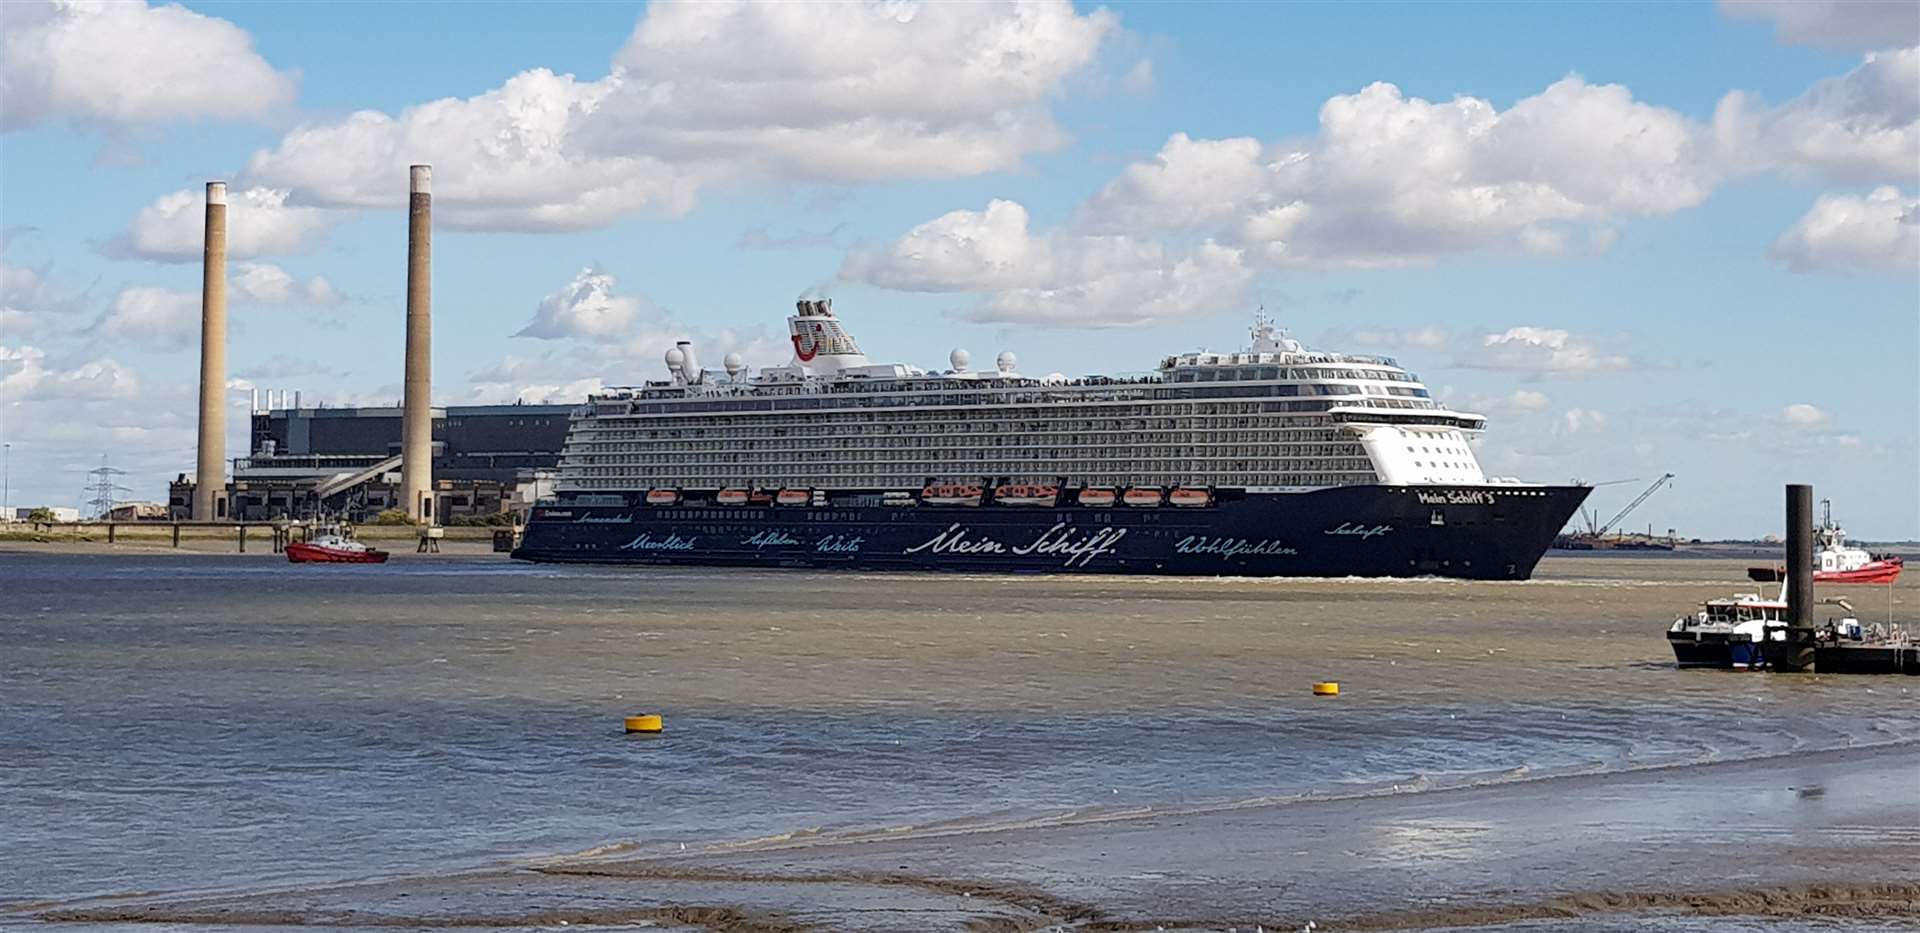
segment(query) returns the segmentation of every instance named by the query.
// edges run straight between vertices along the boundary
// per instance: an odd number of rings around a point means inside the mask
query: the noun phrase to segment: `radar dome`
[[[954,349],[950,354],[949,360],[952,368],[955,372],[966,372],[970,362],[970,355],[965,349]]]
[[[745,367],[742,355],[737,352],[729,352],[723,358],[723,366],[730,377],[738,375]]]
[[[669,349],[665,352],[665,364],[672,370],[678,370],[685,363],[685,352],[677,346]]]
[[[996,357],[996,365],[1000,372],[1005,373],[1012,373],[1017,365],[1017,356],[1011,351],[1003,351]]]

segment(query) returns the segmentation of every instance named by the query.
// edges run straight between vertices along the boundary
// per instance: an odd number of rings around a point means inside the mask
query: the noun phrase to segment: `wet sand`
[[[562,859],[518,869],[158,903],[70,906],[37,915],[62,924],[317,925],[396,927],[504,927],[652,922],[715,931],[859,930],[1299,930],[1309,921],[1326,930],[1417,930],[1473,928],[1531,920],[1584,925],[1652,916],[1920,923],[1920,744],[1900,743],[1883,747],[1377,795],[1113,816],[1096,820],[988,831],[930,832],[825,843],[766,844],[736,851],[638,860]]]

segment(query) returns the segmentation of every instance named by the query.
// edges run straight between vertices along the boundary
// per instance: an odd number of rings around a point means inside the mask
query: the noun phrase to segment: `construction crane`
[[[1585,486],[1591,489],[1628,483],[1639,482],[1639,478],[1631,478],[1589,483],[1580,478],[1576,477],[1570,480],[1570,485],[1577,486]],[[1583,507],[1580,511],[1580,518],[1585,527],[1585,534],[1593,536],[1596,532],[1597,513],[1593,510]]]
[[[1648,539],[1643,541],[1620,538],[1609,539],[1605,536],[1614,529],[1663,485],[1671,481],[1675,474],[1668,472],[1657,479],[1617,514],[1604,524],[1596,526],[1597,512],[1587,509],[1581,509],[1581,518],[1586,526],[1584,530],[1561,534],[1554,539],[1553,548],[1585,550],[1620,548],[1645,549],[1668,549],[1672,545]],[[1637,478],[1590,484],[1594,487],[1636,482]]]
[[[1644,502],[1664,484],[1669,483],[1676,475],[1668,471],[1656,480],[1617,514],[1593,532],[1596,537],[1603,536],[1613,529]]]

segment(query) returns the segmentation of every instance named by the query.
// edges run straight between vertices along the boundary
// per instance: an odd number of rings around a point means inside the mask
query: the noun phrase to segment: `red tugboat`
[[[373,548],[354,540],[337,530],[328,530],[323,533],[315,535],[305,542],[291,543],[286,546],[286,555],[291,563],[384,563],[388,558],[388,552]]]
[[[1892,584],[1901,573],[1905,562],[1900,556],[1875,555],[1863,549],[1847,546],[1844,529],[1832,521],[1830,500],[1823,500],[1823,522],[1815,531],[1815,571],[1813,577],[1814,583],[1863,584]],[[1772,582],[1784,578],[1784,567],[1750,567],[1749,578],[1758,582]]]

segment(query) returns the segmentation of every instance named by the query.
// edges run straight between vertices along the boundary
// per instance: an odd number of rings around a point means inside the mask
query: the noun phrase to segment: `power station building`
[[[228,498],[230,517],[241,521],[332,515],[363,522],[388,509],[406,508],[402,473],[403,415],[402,407],[302,407],[297,405],[255,410],[251,416],[249,455],[233,461]],[[432,510],[440,523],[521,510],[549,492],[574,405],[507,405],[435,407],[431,409]],[[184,473],[171,485],[170,512],[184,519],[191,510],[193,483]]]

